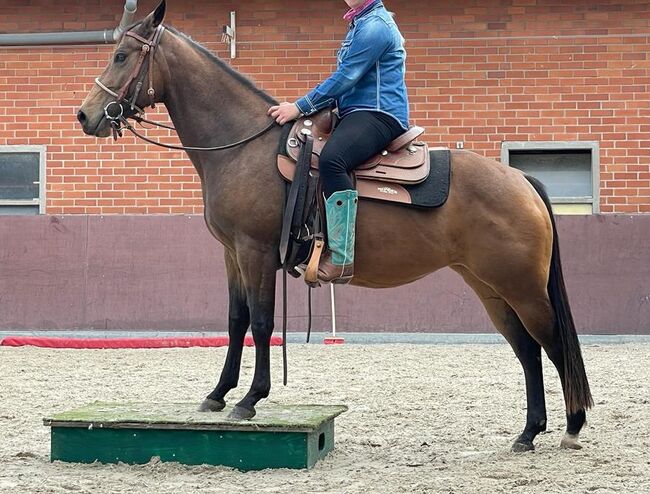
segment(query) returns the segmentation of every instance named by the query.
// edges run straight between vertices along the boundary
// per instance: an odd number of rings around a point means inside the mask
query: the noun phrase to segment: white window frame
[[[9,153],[39,153],[39,198],[31,200],[10,200],[0,198],[0,206],[30,206],[39,205],[39,214],[46,214],[46,146],[42,145],[0,145],[0,153],[4,154]]]
[[[591,155],[592,193],[592,197],[551,197],[551,202],[555,204],[592,204],[592,214],[598,214],[600,211],[600,174],[599,141],[503,141],[501,149],[501,162],[510,167],[510,151],[554,151],[589,150]]]

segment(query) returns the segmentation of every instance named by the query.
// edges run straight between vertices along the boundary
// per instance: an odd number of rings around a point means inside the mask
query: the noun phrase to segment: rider
[[[320,262],[318,276],[321,282],[348,283],[353,275],[355,224],[358,197],[348,173],[384,149],[389,143],[407,130],[409,125],[409,105],[405,82],[405,58],[404,40],[392,16],[385,8],[381,0],[345,0],[350,9],[343,18],[350,23],[348,32],[337,54],[337,70],[305,96],[292,103],[285,103],[269,108],[269,114],[280,124],[315,113],[334,104],[338,106],[340,120],[321,153],[319,169],[325,197],[329,251]]]

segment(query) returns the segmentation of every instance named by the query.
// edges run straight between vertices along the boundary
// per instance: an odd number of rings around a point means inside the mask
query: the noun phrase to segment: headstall
[[[139,123],[144,122],[175,131],[174,127],[149,120],[144,118],[145,110],[136,105],[137,100],[143,86],[147,73],[142,69],[148,56],[148,80],[149,86],[147,91],[150,101],[150,107],[155,109],[155,94],[153,74],[154,56],[165,28],[161,23],[147,40],[133,31],[127,31],[123,36],[128,36],[142,43],[142,45],[137,64],[130,76],[120,89],[116,92],[106,86],[96,77],[95,84],[104,91],[116,98],[104,107],[104,116],[110,122],[114,140],[122,136],[122,131],[125,127],[137,137],[147,142],[164,148],[191,151],[215,151],[229,149],[251,141],[262,135],[276,125],[275,119],[263,130],[249,137],[233,143],[221,146],[209,147],[177,146],[161,143],[148,138],[137,132],[126,118],[132,118]],[[126,96],[134,81],[137,81],[132,95],[128,100]],[[128,107],[132,114],[125,117],[125,108],[123,104],[126,100]]]
[[[143,71],[144,64],[148,56],[151,56],[148,64],[148,78],[149,86],[147,91],[150,101],[151,108],[155,108],[154,72],[153,67],[154,55],[163,33],[165,29],[164,25],[159,25],[148,39],[144,38],[133,31],[127,31],[123,36],[128,36],[138,41],[142,44],[137,63],[128,79],[117,92],[113,91],[96,78],[95,83],[103,90],[117,99],[110,102],[105,106],[104,111],[105,118],[110,121],[113,132],[114,139],[121,135],[121,128],[120,123],[125,120],[123,103],[126,99],[126,95],[134,81],[136,81],[135,89],[128,102],[131,111],[135,111],[139,116],[145,113],[143,109],[137,106],[136,103],[147,75],[147,72]],[[113,110],[114,106],[117,110]]]

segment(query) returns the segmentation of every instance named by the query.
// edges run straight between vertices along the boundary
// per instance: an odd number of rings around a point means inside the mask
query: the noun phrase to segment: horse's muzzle
[[[77,119],[81,125],[83,131],[86,135],[98,137],[109,137],[111,134],[110,127],[103,114],[96,122],[92,121],[84,111],[81,108],[76,115]]]

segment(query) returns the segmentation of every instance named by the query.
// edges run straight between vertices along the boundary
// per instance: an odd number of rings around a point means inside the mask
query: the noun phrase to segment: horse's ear
[[[165,16],[166,8],[166,0],[161,0],[160,4],[156,8],[156,9],[152,12],[144,19],[143,24],[147,31],[155,29],[163,22]]]

